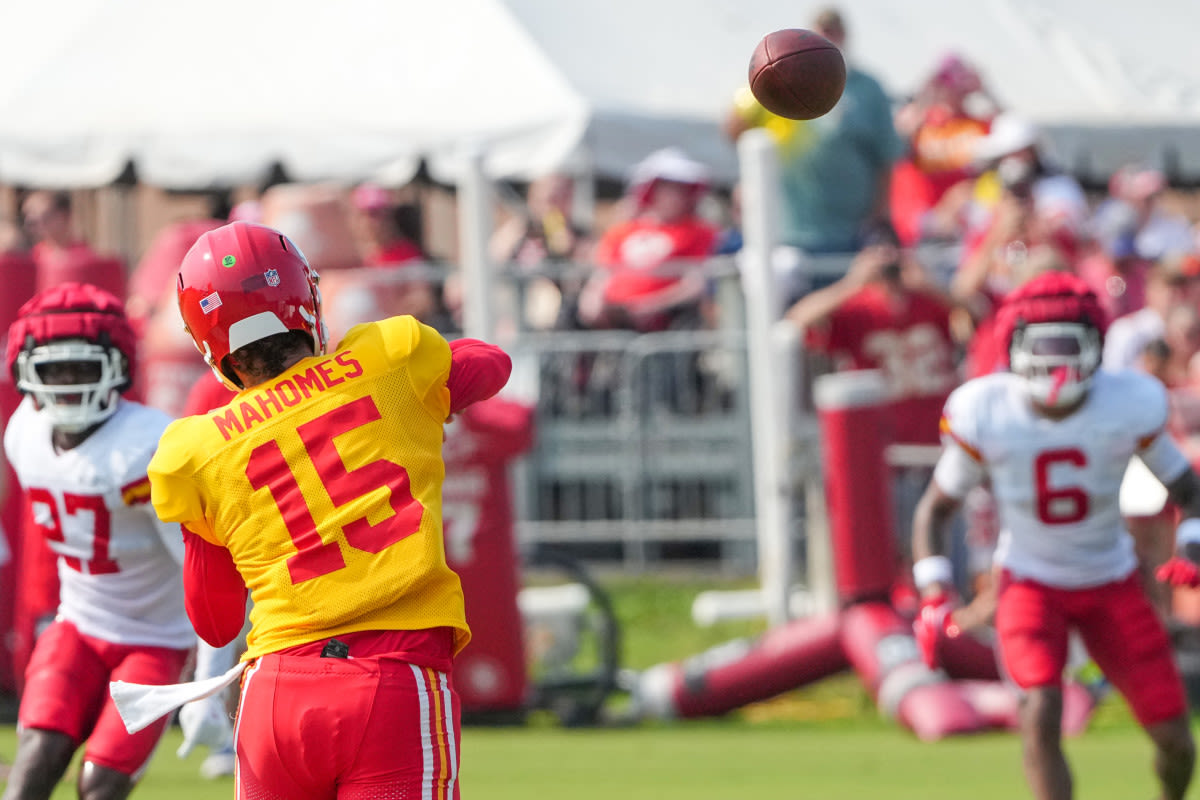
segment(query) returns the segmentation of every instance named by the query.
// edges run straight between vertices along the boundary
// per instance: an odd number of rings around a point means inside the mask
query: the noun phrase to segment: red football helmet
[[[119,298],[93,285],[69,282],[41,291],[23,305],[8,332],[6,351],[6,366],[22,393],[32,395],[37,406],[49,415],[55,428],[70,432],[80,432],[106,419],[116,411],[120,395],[132,385],[137,344],[136,336]],[[66,384],[46,380],[52,365],[75,362],[93,379],[82,382]]]
[[[224,361],[228,355],[239,348],[266,337],[291,330],[303,331],[311,337],[314,355],[324,354],[328,336],[322,315],[318,276],[297,246],[281,232],[260,224],[233,222],[202,234],[184,257],[178,276],[178,301],[185,328],[217,377],[233,390],[241,390],[235,374]]]
[[[998,312],[996,329],[1013,372],[1027,379],[1031,397],[1036,403],[1047,408],[1060,408],[1072,405],[1084,396],[1101,361],[1103,338],[1107,325],[1107,317],[1095,294],[1085,282],[1070,273],[1052,271],[1035,277],[1009,295]]]

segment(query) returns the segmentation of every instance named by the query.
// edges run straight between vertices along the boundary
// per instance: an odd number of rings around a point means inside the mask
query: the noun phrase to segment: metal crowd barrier
[[[585,557],[619,561],[629,569],[642,570],[673,556],[745,560],[754,540],[753,493],[743,335],[734,332],[696,331],[655,333],[591,332],[542,334],[523,337],[512,349],[517,367],[537,376],[537,444],[525,460],[522,479],[518,481],[518,539],[528,543],[550,543],[575,548]]]

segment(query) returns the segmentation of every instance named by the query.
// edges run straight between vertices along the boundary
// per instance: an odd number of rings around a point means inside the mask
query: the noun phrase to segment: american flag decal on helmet
[[[218,292],[214,292],[198,301],[203,313],[210,313],[222,305],[222,302]]]

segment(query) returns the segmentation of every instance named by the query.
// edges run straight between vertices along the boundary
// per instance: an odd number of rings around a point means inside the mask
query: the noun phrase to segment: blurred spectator
[[[893,233],[880,233],[878,243],[868,245],[857,254],[847,274],[833,284],[805,295],[788,310],[786,317],[803,332],[808,349],[831,356],[835,370],[882,369],[894,396],[893,434],[895,442],[933,444],[939,441],[938,423],[946,397],[959,381],[955,363],[955,348],[950,329],[950,303],[944,294],[932,287],[921,264],[903,255]]]
[[[580,293],[580,320],[589,327],[631,329],[643,332],[702,327],[708,322],[707,295],[708,283],[700,262],[712,253],[718,230],[697,214],[698,203],[709,187],[709,169],[674,147],[653,153],[634,168],[628,194],[635,210],[633,218],[613,226],[601,236],[594,253],[597,267]]]
[[[1006,343],[1000,341],[995,329],[995,312],[1004,296],[1000,295],[984,308],[982,315],[975,321],[966,321],[967,311],[962,307],[956,308],[954,313],[956,318],[955,339],[966,344],[966,352],[963,364],[963,377],[967,379],[990,373],[1007,367]],[[1071,271],[1071,264],[1065,259],[1061,250],[1049,244],[1036,245],[1015,264],[1011,276],[1013,290],[1034,277],[1048,271]]]
[[[1091,233],[1094,245],[1089,248],[1078,264],[1079,275],[1090,285],[1112,320],[1145,306],[1145,286],[1147,277],[1155,261],[1139,254],[1136,245],[1136,218],[1132,208],[1123,205],[1099,219],[1093,219]]]
[[[310,264],[323,277],[331,271],[356,269],[363,266],[363,249],[356,235],[351,197],[343,185],[332,183],[274,183],[259,196],[261,224],[275,228],[290,238],[304,254]]]
[[[147,404],[173,416],[179,416],[189,388],[198,376],[209,371],[203,363],[197,363],[194,344],[181,326],[176,293],[179,267],[185,254],[202,234],[224,224],[221,220],[204,218],[175,222],[161,228],[137,264],[128,281],[129,298],[127,305],[128,316],[139,337],[139,367],[135,375],[137,395]]]
[[[1027,257],[1033,246],[1048,245],[1056,247],[1073,270],[1079,254],[1080,239],[1088,208],[1085,194],[1075,179],[1056,170],[1042,151],[1037,128],[1027,120],[1007,112],[997,116],[988,135],[976,143],[976,160],[988,168],[974,183],[963,262],[952,281],[952,293],[961,301],[975,304],[980,301],[993,302],[1014,288],[1013,273]]]
[[[1139,164],[1130,164],[1115,172],[1108,183],[1108,196],[1096,209],[1091,221],[1093,230],[1102,231],[1120,223],[1131,227],[1135,252],[1141,258],[1154,260],[1171,254],[1193,250],[1194,241],[1190,223],[1186,217],[1170,212],[1163,207],[1162,199],[1168,184],[1165,175],[1159,170]]]
[[[1076,180],[1062,171],[1053,163],[1041,139],[1041,132],[1031,121],[1013,112],[999,113],[993,120],[988,135],[976,141],[974,157],[976,165],[982,172],[975,182],[968,222],[968,237],[980,237],[985,233],[1000,200],[1007,194],[1027,195],[1040,215],[1065,217],[1064,222],[1082,228],[1089,211],[1086,196]]]
[[[578,318],[578,299],[581,283],[578,271],[573,269],[589,261],[594,242],[590,234],[573,220],[574,182],[568,174],[552,173],[536,179],[529,184],[524,209],[508,219],[496,229],[489,243],[489,255],[493,264],[513,270],[522,290],[527,325],[535,329],[576,329],[581,327]]]
[[[905,245],[923,240],[958,240],[963,234],[963,213],[970,194],[975,144],[987,134],[997,105],[985,88],[976,69],[958,55],[952,53],[943,57],[935,70],[909,102],[896,113],[897,130],[907,143],[908,153],[895,167],[891,189],[891,209],[898,234]]]
[[[245,221],[243,222],[261,223],[263,218],[263,210],[261,202],[255,199],[239,201],[231,208],[227,218],[228,222]]]
[[[1169,381],[1171,358],[1171,349],[1164,339],[1154,339],[1146,344],[1139,357],[1136,368],[1157,378],[1166,385]]]
[[[70,195],[66,192],[34,191],[26,197],[22,204],[22,212],[25,228],[35,243],[32,250],[32,256],[37,266],[38,291],[67,282],[82,282],[97,286],[124,300],[126,292],[125,264],[119,258],[99,253],[78,235],[73,223]]]
[[[410,314],[424,322],[431,323],[438,308],[438,292],[430,282],[425,256],[419,244],[420,238],[418,219],[415,207],[396,203],[390,191],[373,183],[363,183],[354,189],[351,196],[354,230],[364,254],[363,261],[364,266],[388,270],[387,280],[368,279],[385,297],[380,304],[385,315]]]
[[[0,253],[28,252],[30,248],[30,243],[23,230],[15,221],[7,218],[0,217]]]
[[[1167,383],[1172,377],[1170,367],[1172,361],[1170,348],[1164,340],[1157,339],[1147,344],[1139,363],[1139,367],[1161,379],[1169,386],[1171,415],[1169,429],[1173,437],[1194,465],[1200,464],[1200,359],[1194,355],[1190,360],[1188,373],[1182,383]]]
[[[21,211],[26,232],[34,243],[32,254],[39,267],[54,258],[81,253],[89,255],[93,254],[91,247],[80,237],[73,224],[72,203],[69,192],[38,190],[31,193],[22,202]]]
[[[742,220],[741,187],[740,182],[732,187],[727,208],[727,218],[725,224],[720,230],[717,241],[714,247],[714,255],[730,255],[741,251],[744,243],[742,228]]]
[[[355,188],[351,196],[354,211],[355,229],[364,250],[363,263],[368,266],[387,267],[424,259],[424,255],[418,243],[420,237],[415,225],[415,217],[411,208],[398,206],[387,189],[372,183],[364,183]]]
[[[571,176],[559,173],[552,173],[533,180],[528,188],[524,213],[515,215],[497,228],[489,243],[489,254],[494,262],[504,264],[516,264],[524,268],[532,269],[551,261],[571,261],[586,258],[589,245],[589,234],[572,220],[574,185]]]
[[[1167,321],[1173,309],[1185,305],[1193,307],[1200,307],[1200,257],[1192,254],[1177,254],[1160,259],[1147,273],[1145,293],[1146,306],[1114,320],[1106,333],[1102,362],[1105,369],[1116,370],[1136,367],[1146,346],[1154,340],[1167,340]]]
[[[135,266],[128,280],[127,314],[139,335],[144,334],[147,322],[160,308],[169,308],[169,314],[178,315],[175,304],[176,288],[176,278],[183,256],[200,235],[225,223],[218,219],[195,219],[171,223],[161,228]]]
[[[781,242],[810,254],[851,253],[860,247],[864,235],[874,222],[891,220],[888,206],[891,171],[902,147],[894,127],[891,103],[879,81],[848,61],[847,81],[842,98],[830,113],[811,121],[790,121],[767,112],[746,88],[740,90],[725,123],[726,135],[733,141],[751,127],[764,127],[775,137],[780,153],[783,206]],[[846,28],[840,12],[830,8],[817,13],[811,28],[845,51]],[[812,289],[827,285],[839,276],[812,276]]]
[[[1163,341],[1165,345],[1166,361],[1159,369],[1159,378],[1169,389],[1188,385],[1200,350],[1200,309],[1194,304],[1185,302],[1170,309],[1165,320]],[[1146,348],[1143,348],[1141,363],[1146,364]]]

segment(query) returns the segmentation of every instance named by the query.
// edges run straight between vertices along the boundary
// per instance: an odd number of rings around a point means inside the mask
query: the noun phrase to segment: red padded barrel
[[[831,543],[837,591],[843,604],[887,597],[898,572],[890,473],[885,457],[888,425],[888,390],[882,373],[873,370],[836,373],[821,376],[814,385],[814,400],[818,412]]]
[[[510,462],[533,445],[533,409],[525,404],[494,398],[469,406],[447,430],[444,454],[447,475],[443,487],[443,513],[447,562],[460,575],[472,640],[455,660],[455,684],[465,715],[509,714],[522,712],[527,699],[527,670],[523,638],[523,625],[517,601],[521,575],[515,540],[511,485],[508,476]]]

